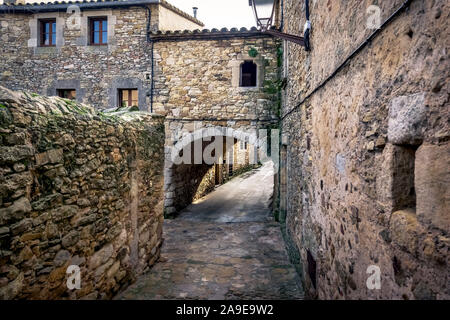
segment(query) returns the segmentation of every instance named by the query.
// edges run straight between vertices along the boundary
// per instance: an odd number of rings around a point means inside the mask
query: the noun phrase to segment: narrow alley
[[[299,277],[288,258],[278,223],[274,221],[269,208],[273,189],[273,168],[271,163],[267,163],[261,167],[246,173],[219,187],[213,192],[185,209],[174,219],[164,221],[164,242],[161,259],[148,273],[139,277],[137,282],[118,295],[115,299],[303,299]]]

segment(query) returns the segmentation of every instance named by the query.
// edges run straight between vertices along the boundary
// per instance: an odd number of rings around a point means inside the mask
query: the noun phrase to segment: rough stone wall
[[[216,185],[216,172],[217,166],[210,166],[206,173],[201,178],[201,180],[198,186],[195,191],[194,198],[193,196],[193,201],[199,200],[200,199],[208,194],[213,191]]]
[[[148,104],[147,92],[150,88],[150,83],[145,76],[151,72],[151,62],[150,47],[146,41],[147,15],[145,8],[137,7],[130,8],[102,10],[95,11],[97,16],[108,15],[108,23],[114,31],[114,36],[110,32],[107,46],[90,46],[85,44],[86,37],[81,30],[86,29],[87,21],[82,20],[82,28],[73,30],[65,23],[72,14],[54,12],[45,14],[45,17],[54,17],[58,19],[57,24],[63,28],[62,37],[63,44],[59,47],[29,47],[29,39],[33,38],[30,32],[30,24],[38,25],[36,19],[41,15],[9,14],[0,14],[0,47],[2,58],[0,62],[0,85],[15,90],[26,90],[45,95],[56,95],[56,89],[77,89],[77,101],[92,105],[96,108],[103,109],[117,106],[117,88],[138,88],[140,97],[139,106],[144,109]],[[158,25],[158,15],[157,6],[152,6],[152,28],[156,29]],[[91,11],[82,12],[82,18]]]
[[[410,7],[389,25],[337,75],[283,121],[283,137],[287,149],[287,235],[300,254],[306,291],[309,296],[324,299],[382,299],[450,299],[449,275],[450,216],[449,203],[449,90],[448,23],[450,8],[447,0],[432,1],[413,1]],[[294,44],[285,45],[287,87],[284,94],[283,115],[295,106],[324,79],[374,31],[365,27],[370,14],[365,13],[372,1],[349,0],[345,1],[311,1],[312,51],[308,52]],[[284,5],[284,31],[297,34],[305,22],[304,0],[285,0]],[[381,289],[370,290],[366,285],[367,269],[371,264],[381,269]],[[381,11],[381,21],[386,20],[403,1],[378,1]]]
[[[163,199],[164,127],[162,118],[135,113],[117,116],[96,113],[91,107],[55,97],[47,98],[28,93],[16,93],[0,87],[0,299],[77,299],[81,298],[94,299],[110,298],[138,275],[147,270],[158,258],[162,241]],[[68,265],[78,265],[81,270],[81,289],[70,291],[66,285]]]
[[[209,40],[159,41],[154,43],[156,65],[155,70],[155,97],[153,109],[158,114],[168,115],[166,126],[166,157],[165,174],[166,196],[165,210],[167,214],[171,214],[186,206],[194,199],[212,189],[214,184],[214,175],[212,171],[216,169],[206,165],[193,165],[174,166],[170,157],[172,147],[188,136],[193,135],[204,129],[215,127],[221,128],[225,137],[228,129],[237,134],[235,138],[240,139],[239,131],[257,133],[257,129],[269,126],[272,121],[277,121],[278,95],[276,88],[279,80],[277,48],[278,42],[271,38],[239,38],[233,39]],[[239,66],[245,60],[253,60],[258,67],[258,86],[253,88],[239,88]],[[249,51],[253,48],[259,53],[254,57],[249,56]],[[222,179],[227,176],[228,172],[221,172]],[[226,171],[227,166],[222,166],[218,170]],[[207,174],[203,179],[199,176]],[[200,184],[200,192],[196,194]]]
[[[234,145],[233,146],[233,170],[238,170],[248,166],[250,163],[250,154],[251,146],[247,143],[243,141],[236,141]],[[241,144],[243,148],[241,150]]]
[[[277,54],[277,41],[271,38],[260,38],[209,40],[161,41],[154,44],[157,66],[155,70],[155,96],[154,111],[161,114],[172,116],[176,118],[199,119],[207,118],[236,119],[274,119],[276,115],[276,96],[272,91],[278,79]],[[258,66],[259,79],[257,88],[239,88],[239,65],[245,60],[253,60]],[[256,57],[250,57],[249,52],[253,47],[258,53]],[[233,74],[233,69],[238,71],[237,74]]]
[[[203,164],[181,164],[173,167],[172,171],[174,178],[166,190],[166,196],[165,207],[174,207],[176,212],[182,210],[194,201],[199,199],[213,190],[215,186],[214,176],[215,172],[214,166]],[[171,214],[175,212],[166,211],[167,214]]]

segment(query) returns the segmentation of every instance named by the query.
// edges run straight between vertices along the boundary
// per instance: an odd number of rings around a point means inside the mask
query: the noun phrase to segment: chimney
[[[194,18],[197,18],[198,7],[193,7],[193,14]]]

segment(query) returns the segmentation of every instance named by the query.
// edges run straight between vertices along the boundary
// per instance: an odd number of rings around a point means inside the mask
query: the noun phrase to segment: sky
[[[205,28],[209,29],[213,28],[217,28],[219,29],[225,27],[229,28],[236,27],[238,28],[243,27],[249,28],[255,25],[254,15],[252,9],[248,4],[248,0],[166,0],[170,3],[182,10],[192,15],[193,13],[192,7],[198,7],[198,11],[197,18],[205,24]]]

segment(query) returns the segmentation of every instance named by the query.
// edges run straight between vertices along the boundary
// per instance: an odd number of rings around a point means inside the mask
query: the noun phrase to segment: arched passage
[[[264,139],[260,139],[256,130],[242,130],[225,127],[211,127],[184,134],[180,140],[175,142],[173,146],[166,147],[165,195],[165,209],[166,215],[171,215],[183,209],[190,204],[214,190],[215,186],[222,184],[232,177],[258,164],[265,156],[266,145]]]

